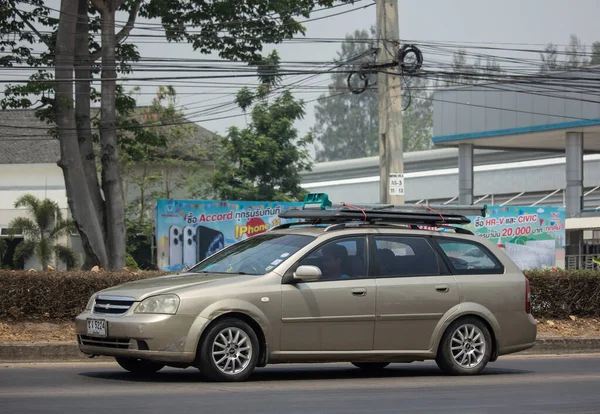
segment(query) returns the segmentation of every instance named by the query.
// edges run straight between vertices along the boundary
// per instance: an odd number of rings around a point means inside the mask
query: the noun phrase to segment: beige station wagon
[[[164,367],[197,367],[209,380],[238,381],[248,378],[256,367],[280,363],[349,362],[364,370],[380,370],[392,363],[404,363],[434,359],[447,374],[477,374],[499,356],[528,349],[535,344],[537,329],[531,310],[529,282],[516,265],[496,245],[461,228],[448,228],[444,231],[421,230],[422,226],[446,227],[470,222],[465,216],[371,210],[344,209],[288,210],[280,217],[305,219],[305,222],[288,223],[225,248],[184,273],[141,280],[102,290],[92,296],[84,312],[75,319],[79,349],[86,354],[112,356],[126,370],[140,374],[154,373]]]

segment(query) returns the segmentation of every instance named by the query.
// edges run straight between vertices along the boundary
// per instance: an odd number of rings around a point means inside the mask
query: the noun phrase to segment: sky
[[[527,44],[530,48],[541,49],[551,41],[564,49],[572,33],[578,35],[582,42],[588,46],[600,38],[597,22],[600,11],[600,0],[512,0],[495,1],[487,0],[399,0],[399,20],[401,41],[420,42],[450,42],[462,45],[488,43],[498,46],[502,44]],[[307,37],[338,39],[357,29],[367,29],[375,23],[375,6],[317,21],[305,23]],[[223,89],[222,85],[190,88],[185,82],[181,84],[172,83],[179,95],[179,105],[189,113],[231,101],[238,87]],[[276,46],[282,61],[304,61],[327,62],[335,58],[341,44],[333,43],[287,43]],[[150,43],[140,39],[138,46],[140,54],[145,57],[182,58],[209,58],[195,51],[187,44]],[[245,127],[247,119],[243,116],[211,121],[206,119],[239,114],[239,109],[229,112],[192,118],[206,128],[222,134],[232,125]],[[305,119],[296,123],[301,135],[307,133],[314,123],[314,103],[307,104]],[[312,17],[319,17],[372,4],[372,0],[363,0],[356,4],[321,12]],[[144,86],[138,102],[142,104],[149,103],[157,86]],[[318,98],[322,91],[310,92],[296,95],[306,100]],[[51,7],[59,8],[60,0],[50,0],[45,3]],[[327,85],[327,75],[322,75],[314,83]],[[253,78],[243,78],[236,83],[256,83]],[[182,76],[199,74],[195,73],[177,73]],[[429,57],[424,53],[424,67]],[[144,72],[142,76],[152,76],[151,72]],[[138,19],[140,25],[149,21]],[[117,20],[127,20],[125,14]],[[148,33],[136,29],[133,33]],[[497,51],[498,56],[509,52]],[[227,93],[227,95],[214,95],[214,93]],[[155,75],[165,76],[164,72]]]

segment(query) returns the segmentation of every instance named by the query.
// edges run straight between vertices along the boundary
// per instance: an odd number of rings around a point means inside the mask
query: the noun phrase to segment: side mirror
[[[322,273],[319,267],[308,265],[303,265],[298,267],[296,271],[294,272],[293,277],[295,281],[313,281],[321,279]]]

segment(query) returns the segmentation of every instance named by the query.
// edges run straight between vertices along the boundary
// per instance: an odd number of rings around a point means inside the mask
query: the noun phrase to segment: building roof
[[[20,164],[43,163],[56,163],[60,157],[60,151],[59,142],[53,137],[46,132],[43,128],[48,128],[49,125],[39,120],[35,115],[33,110],[0,110],[0,164]]]
[[[48,130],[52,126],[36,118],[34,109],[18,109],[14,110],[0,110],[0,164],[13,164],[58,163],[60,156],[60,148],[59,141],[52,136],[48,134]],[[201,148],[207,150],[208,139],[215,137],[214,133],[196,124],[189,122],[195,129],[195,143]],[[175,153],[174,156],[189,159],[205,158],[187,154]],[[92,108],[92,113],[96,112],[99,108]],[[184,145],[188,148],[193,148],[193,145]],[[137,107],[138,111],[144,107]],[[185,118],[184,123],[189,121]]]
[[[433,143],[439,147],[454,147],[464,144],[472,144],[478,148],[514,150],[540,150],[564,152],[566,132],[580,132],[586,134],[583,143],[585,153],[600,153],[600,102],[592,91],[600,80],[599,66],[593,66],[566,71],[526,76],[508,75],[503,82],[488,82],[434,91],[433,130]]]

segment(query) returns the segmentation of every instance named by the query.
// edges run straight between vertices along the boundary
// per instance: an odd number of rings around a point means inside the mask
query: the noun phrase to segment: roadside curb
[[[42,343],[38,344],[18,343],[0,344],[0,362],[28,362],[91,361],[98,362],[110,360],[112,358],[102,357],[98,357],[91,359],[86,355],[79,351],[77,344],[73,343]],[[600,338],[540,338],[534,347],[528,350],[520,352],[513,355],[537,355],[560,354],[576,354],[600,352]]]
[[[559,354],[572,354],[596,352],[600,352],[600,338],[538,338],[535,346],[527,350],[517,353],[524,355],[530,355]]]

